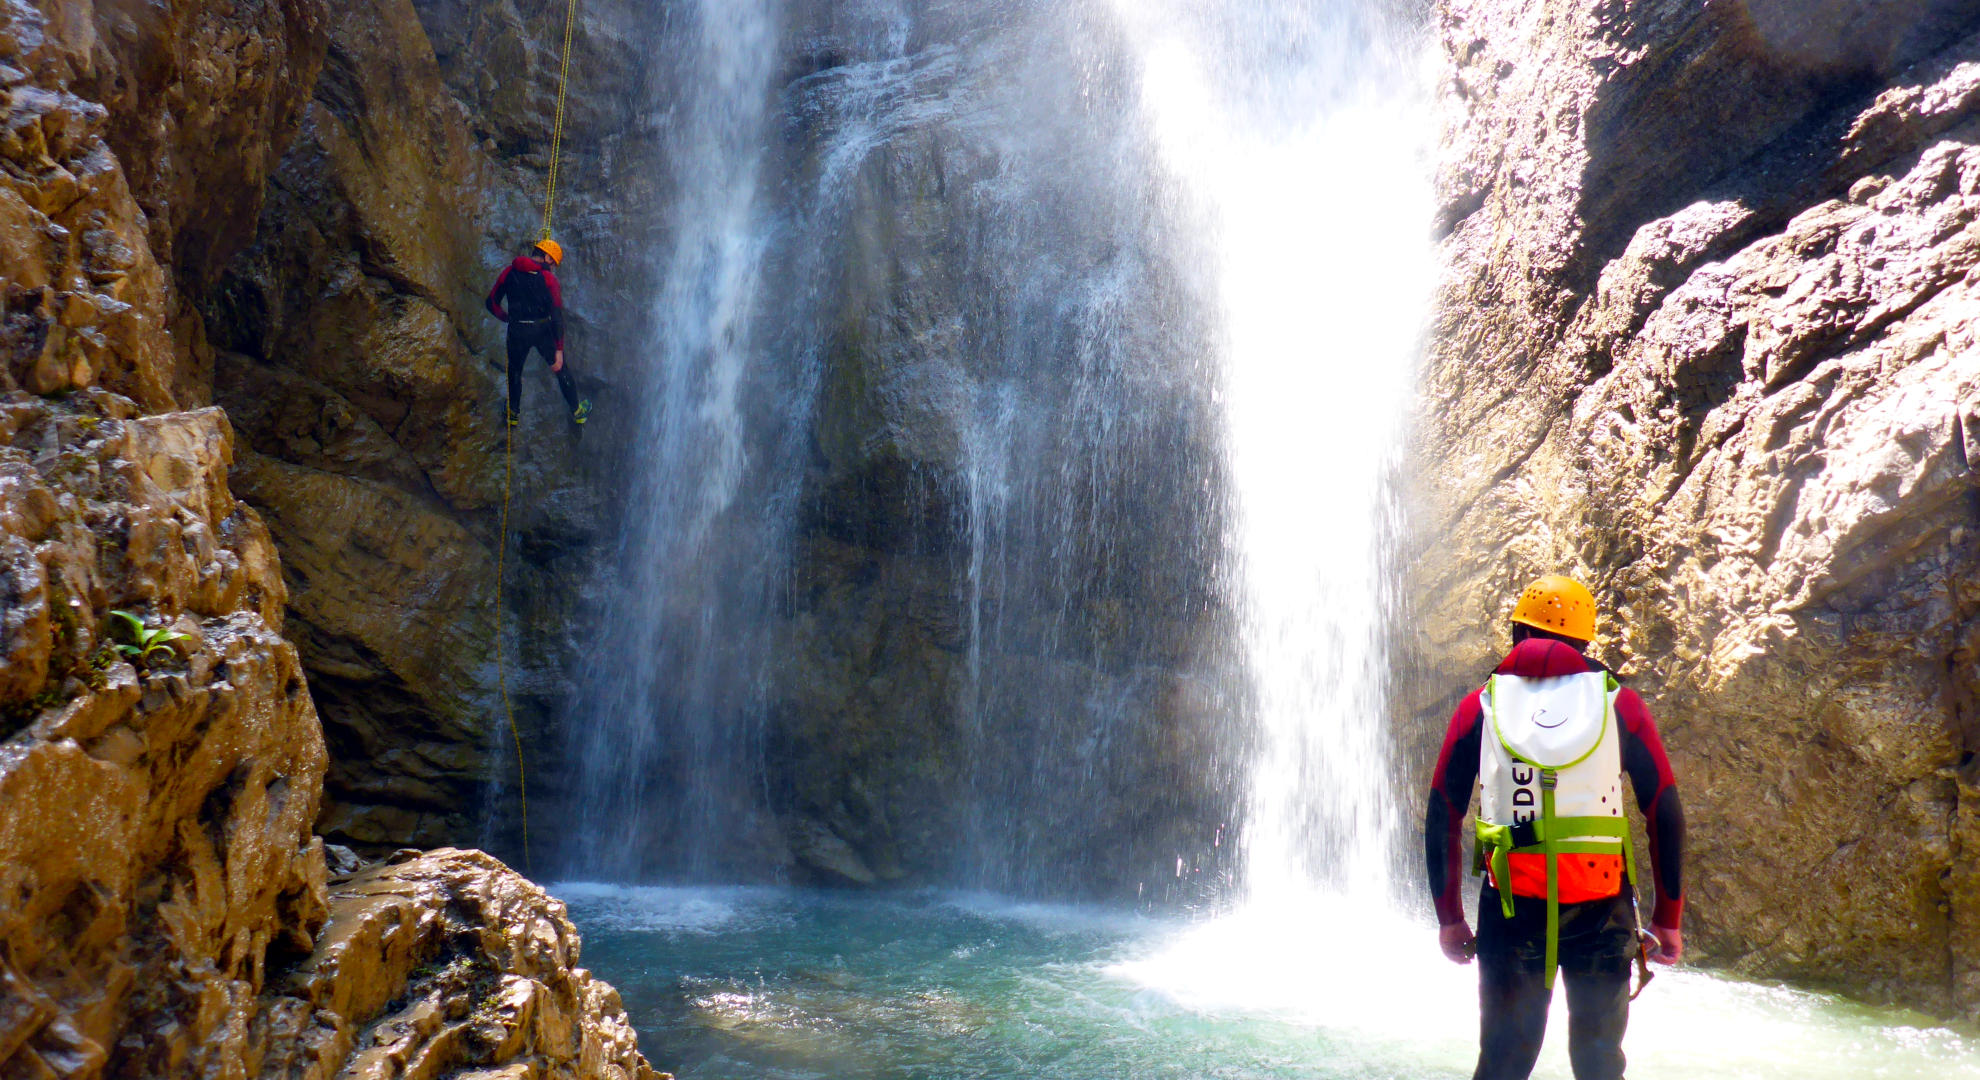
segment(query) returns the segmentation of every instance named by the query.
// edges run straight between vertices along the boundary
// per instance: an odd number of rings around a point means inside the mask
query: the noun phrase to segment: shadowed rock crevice
[[[1879,0],[1734,0],[1708,4],[1639,5],[1598,26],[1591,64],[1603,81],[1582,117],[1588,163],[1580,182],[1579,214],[1588,224],[1569,280],[1576,292],[1586,292],[1641,226],[1697,202],[1732,202],[1746,207],[1753,219],[1747,230],[1776,228],[1796,209],[1836,194],[1879,162],[1862,160],[1877,148],[1868,141],[1848,138],[1855,120],[1887,87],[1903,85],[1908,70],[1980,30],[1980,15],[1960,0],[1890,3]]]

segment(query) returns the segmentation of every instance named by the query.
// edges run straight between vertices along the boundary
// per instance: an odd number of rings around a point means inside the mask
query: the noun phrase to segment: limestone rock
[[[480,305],[498,270],[537,233],[564,4],[368,0],[344,6],[327,31],[328,63],[303,111],[298,137],[272,175],[257,233],[205,300],[217,341],[216,390],[254,453],[236,475],[240,495],[265,513],[289,568],[294,630],[334,755],[323,824],[328,835],[374,849],[475,839],[497,748],[509,740],[493,669],[497,597],[502,595],[508,677],[529,763],[554,777],[557,730],[582,645],[579,614],[599,606],[601,540],[615,530],[614,482],[624,454],[637,451],[614,388],[644,357],[605,346],[645,338],[645,249],[636,242],[655,215],[651,141],[637,120],[645,7],[626,3],[581,4],[557,232],[572,254],[564,268],[571,363],[598,410],[584,443],[574,441],[545,368],[532,365],[512,459],[505,460],[501,327]],[[514,836],[513,807],[499,799],[497,835]],[[506,577],[497,585],[498,545],[507,541]],[[511,535],[497,536],[506,488]]]
[[[1443,171],[1445,277],[1417,434],[1416,550],[1404,562],[1422,629],[1406,643],[1418,666],[1403,739],[1424,768],[1452,699],[1484,677],[1519,583],[1544,571],[1569,571],[1592,583],[1609,614],[1596,651],[1618,665],[1658,711],[1691,819],[1687,928],[1701,958],[1748,974],[1799,979],[1950,1012],[1980,1013],[1970,796],[1980,745],[1975,591],[1980,500],[1972,464],[1980,371],[1980,13],[1963,4],[1775,3],[1609,5],[1579,0],[1450,0],[1442,6],[1451,144]]]
[[[61,1076],[225,1074],[239,1058],[270,967],[309,950],[325,909],[323,853],[312,831],[326,758],[295,651],[280,636],[284,594],[271,541],[254,512],[232,499],[225,477],[233,434],[218,409],[134,418],[134,403],[96,389],[60,406],[14,396],[0,403],[0,550],[5,552],[4,685],[0,685],[0,920],[0,1072]],[[127,658],[116,649],[113,608],[189,635],[173,649]]]
[[[330,885],[329,915],[312,954],[288,971],[268,999],[255,1031],[260,1076],[414,1080],[470,1074],[581,1080],[661,1080],[638,1051],[635,1034],[615,991],[579,966],[580,941],[561,903],[482,852],[443,849],[370,867]]]
[[[313,83],[322,54],[318,0],[264,0],[225,6],[189,4],[148,7],[136,18],[118,6],[48,0],[40,4],[10,3],[0,13],[0,82],[6,86],[8,117],[0,142],[0,229],[7,269],[1,386],[46,394],[100,384],[154,408],[205,402],[208,356],[193,302],[207,274],[244,242],[260,206],[262,182],[292,128],[302,92]]]

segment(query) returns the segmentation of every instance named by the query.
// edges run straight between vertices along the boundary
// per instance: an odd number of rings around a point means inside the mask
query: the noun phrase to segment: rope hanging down
[[[507,686],[502,624],[503,590],[513,474],[513,450],[514,428],[509,425],[506,429],[504,490],[498,551],[497,593],[495,608],[495,641],[499,692],[507,719],[516,761],[525,871],[526,875],[534,876],[530,848],[526,784],[523,749]]]
[[[559,178],[561,145],[565,124],[572,37],[578,0],[568,0],[561,51],[558,91],[545,199],[544,203],[540,239],[550,239],[552,235],[552,220]]]
[[[525,872],[533,876],[530,842],[524,754],[506,680],[506,660],[502,627],[503,589],[506,573],[506,556],[514,473],[513,457],[514,427],[509,423],[513,418],[505,417],[505,455],[504,486],[498,547],[497,596],[495,606],[495,642],[499,692],[511,736],[516,762]],[[572,39],[578,0],[568,0],[561,44],[557,100],[539,240],[550,240],[560,170],[561,146],[565,125]]]

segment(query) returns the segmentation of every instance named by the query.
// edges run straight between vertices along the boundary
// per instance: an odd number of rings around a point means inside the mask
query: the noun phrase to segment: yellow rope
[[[531,860],[523,749],[506,682],[506,670],[502,629],[503,589],[513,473],[513,449],[514,427],[508,425],[505,447],[505,478],[498,552],[497,595],[495,609],[495,636],[499,691],[507,718],[516,760],[525,870],[526,875],[533,875]],[[509,419],[505,414],[505,426]]]
[[[540,239],[550,239],[552,235],[552,221],[560,170],[561,143],[565,126],[567,91],[568,87],[572,37],[578,0],[568,0],[561,54],[558,93],[546,193]]]
[[[505,444],[505,473],[498,555],[497,590],[495,609],[495,633],[498,686],[515,751],[525,868],[526,874],[533,874],[530,846],[524,753],[507,686],[505,649],[502,632],[503,589],[506,565],[506,552],[513,484],[513,454],[514,426],[508,426]],[[561,145],[565,126],[572,39],[578,0],[568,0],[561,48],[558,93],[540,236],[542,240],[550,239],[561,161]],[[512,420],[505,414],[505,424]]]

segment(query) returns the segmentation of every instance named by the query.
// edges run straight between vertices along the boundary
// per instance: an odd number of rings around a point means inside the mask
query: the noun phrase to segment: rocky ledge
[[[485,1068],[502,1077],[652,1078],[614,991],[577,968],[578,940],[560,904],[482,853],[443,851],[329,884],[323,843],[313,835],[327,762],[324,741],[295,650],[282,635],[285,591],[267,528],[228,489],[233,430],[218,408],[140,416],[133,400],[93,388],[55,402],[16,394],[0,401],[0,897],[0,1076],[422,1077]]]
[[[423,1080],[440,1076],[511,1080],[543,1080],[565,1077],[601,1080],[664,1080],[639,1053],[634,1032],[615,990],[578,966],[581,943],[561,903],[483,852],[445,849],[423,854],[410,850],[330,884],[329,916],[311,956],[281,980],[259,1020],[267,1034],[263,1077],[341,1077],[350,1080]]]

